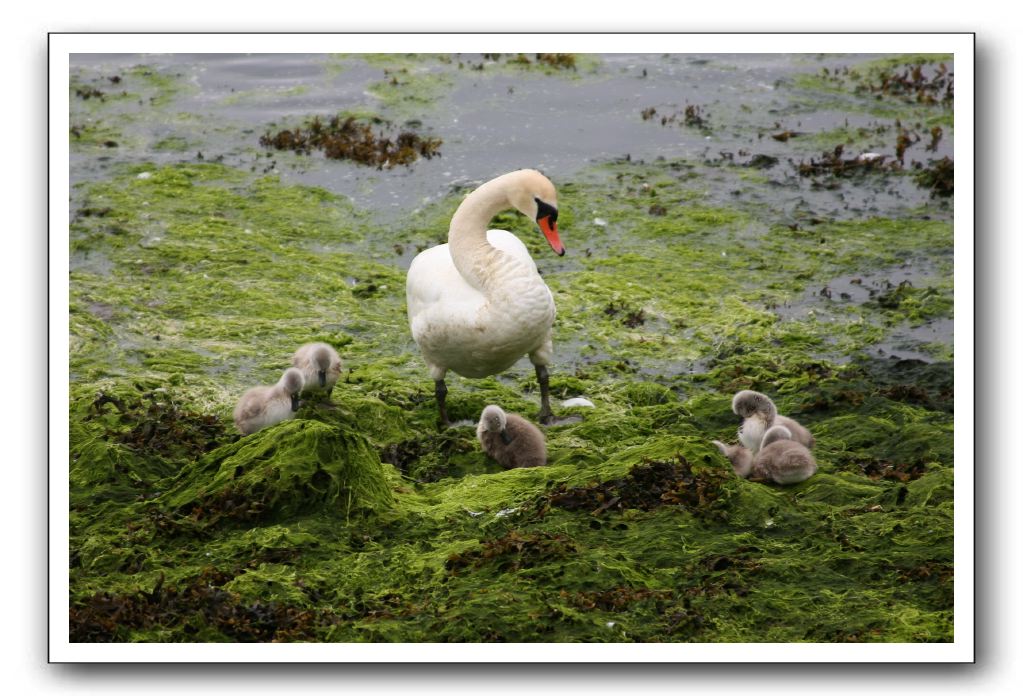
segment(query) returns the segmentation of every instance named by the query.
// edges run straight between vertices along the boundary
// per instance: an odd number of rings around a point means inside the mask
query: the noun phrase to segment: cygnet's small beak
[[[326,386],[326,370],[321,370],[318,372],[319,386],[322,388]]]
[[[505,428],[500,432],[500,436],[502,440],[506,445],[511,443],[513,438],[512,438]]]
[[[300,400],[299,395],[297,392],[291,395],[291,410],[294,412],[298,410],[300,405]]]

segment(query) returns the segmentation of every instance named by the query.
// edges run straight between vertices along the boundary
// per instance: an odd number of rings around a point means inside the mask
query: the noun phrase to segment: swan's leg
[[[537,420],[542,424],[549,424],[555,420],[550,406],[549,389],[549,376],[547,368],[553,353],[552,337],[548,336],[541,347],[529,354],[529,358],[534,365],[541,393],[541,407]]]
[[[446,402],[447,388],[444,379],[435,380],[435,395],[437,403],[441,422],[445,427],[450,426],[450,421],[447,414],[446,407]]]
[[[435,383],[435,397],[437,402],[441,424],[446,427],[451,425],[446,409],[446,396],[448,392],[444,379],[446,375],[447,369],[439,365],[427,364],[430,370],[430,374]]]
[[[541,408],[538,417],[538,421],[542,424],[550,424],[554,419],[549,400],[549,377],[547,368],[543,365],[536,365],[535,369],[541,392]]]

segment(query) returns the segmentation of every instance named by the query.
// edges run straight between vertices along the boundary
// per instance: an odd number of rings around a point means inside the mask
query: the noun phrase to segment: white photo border
[[[268,662],[387,663],[718,663],[974,663],[975,599],[974,323],[975,37],[972,33],[454,33],[54,33],[49,36],[49,421],[49,661],[124,663],[264,663]],[[743,659],[752,652],[735,650],[735,644],[684,643],[602,644],[537,643],[533,644],[339,643],[255,644],[91,644],[69,642],[68,506],[69,438],[68,426],[69,308],[69,145],[68,134],[70,55],[78,53],[190,53],[535,52],[551,50],[552,46],[565,53],[783,53],[830,54],[853,53],[953,53],[957,85],[954,109],[957,186],[954,209],[954,380],[955,528],[954,641],[949,643],[789,644],[756,644],[755,660]]]

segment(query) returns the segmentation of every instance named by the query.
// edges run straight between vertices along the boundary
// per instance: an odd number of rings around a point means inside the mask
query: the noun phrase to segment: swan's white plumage
[[[408,272],[407,299],[412,334],[430,367],[434,380],[443,377],[438,368],[450,369],[465,377],[484,377],[507,369],[525,354],[540,351],[550,342],[550,330],[555,314],[554,298],[539,276],[535,265],[524,244],[511,233],[501,230],[487,230],[487,241],[501,253],[494,255],[491,278],[500,281],[500,292],[492,294],[490,301],[480,290],[470,285],[454,265],[448,243],[425,251],[415,258]]]
[[[503,230],[486,230],[485,225],[494,214],[510,207],[509,196],[522,195],[506,192],[524,188],[538,178],[551,190],[547,197],[553,199],[553,186],[537,172],[517,172],[488,182],[467,198],[453,220],[449,242],[426,250],[414,259],[408,271],[406,288],[409,320],[412,334],[428,365],[433,379],[442,380],[448,369],[467,377],[482,377],[502,372],[527,353],[534,365],[547,365],[552,357],[551,329],[556,313],[553,296],[541,277],[526,247],[515,235]]]

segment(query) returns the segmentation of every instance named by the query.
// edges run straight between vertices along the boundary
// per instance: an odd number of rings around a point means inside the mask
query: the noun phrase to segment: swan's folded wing
[[[494,247],[512,256],[523,263],[527,265],[535,272],[537,267],[528,250],[521,240],[513,234],[504,230],[490,229],[487,233],[487,239]]]
[[[415,258],[409,268],[406,284],[406,295],[408,307],[408,314],[415,336],[417,320],[434,310],[442,309],[448,313],[465,313],[471,317],[486,299],[478,290],[467,283],[452,262],[447,243],[424,251]]]

